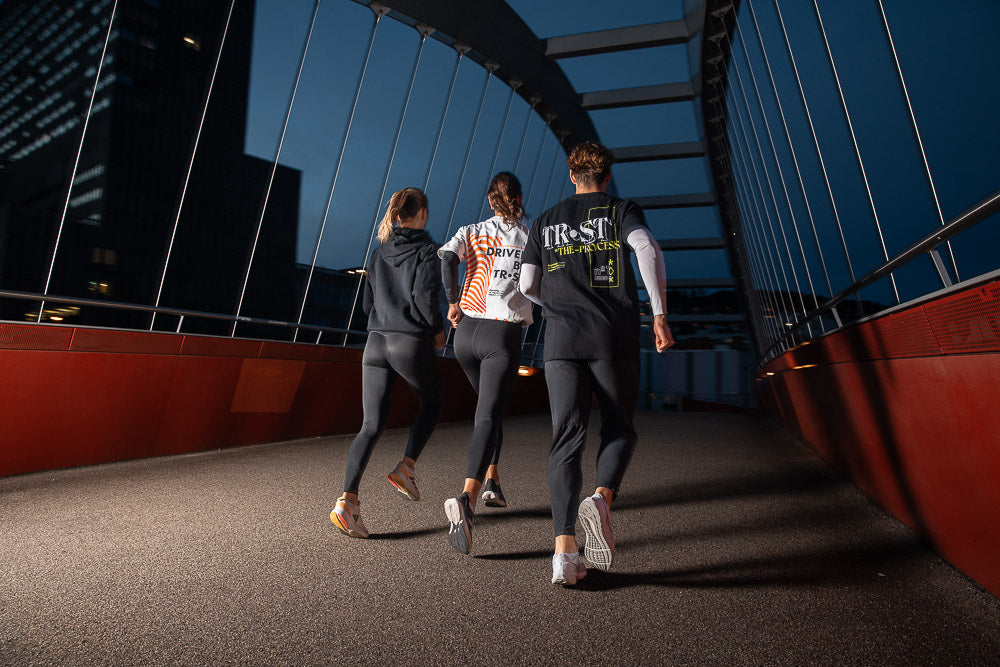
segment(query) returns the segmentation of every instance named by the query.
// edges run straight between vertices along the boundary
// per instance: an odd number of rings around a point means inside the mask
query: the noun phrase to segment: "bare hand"
[[[653,319],[653,330],[655,338],[656,352],[661,353],[674,345],[675,341],[669,329],[665,315],[656,315]]]
[[[463,313],[458,303],[449,304],[447,318],[452,324],[453,328],[457,328],[457,327],[463,316]]]
[[[440,350],[444,348],[446,343],[446,336],[444,331],[440,331],[435,335],[434,342],[434,350]]]

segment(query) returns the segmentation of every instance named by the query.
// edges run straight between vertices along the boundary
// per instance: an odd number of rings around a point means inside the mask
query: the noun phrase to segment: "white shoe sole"
[[[460,503],[456,498],[450,498],[444,502],[444,508],[446,516],[450,523],[449,530],[449,543],[460,553],[469,554],[471,550],[471,529],[468,522],[468,517],[463,518]]]
[[[586,536],[584,555],[585,561],[595,568],[604,571],[610,570],[614,559],[614,544],[607,541],[603,533],[600,512],[592,498],[587,498],[580,504],[579,518]]]

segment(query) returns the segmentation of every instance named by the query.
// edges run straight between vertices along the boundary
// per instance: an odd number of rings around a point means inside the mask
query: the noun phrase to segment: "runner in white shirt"
[[[521,184],[511,172],[500,172],[491,181],[487,197],[495,215],[487,220],[462,227],[438,252],[442,260],[442,277],[449,304],[448,319],[457,330],[455,336],[455,353],[478,396],[473,434],[468,445],[463,493],[446,501],[444,507],[450,523],[449,543],[464,555],[471,551],[471,526],[479,491],[487,507],[506,507],[497,469],[502,440],[502,421],[511,387],[520,361],[522,327],[532,323],[532,303],[517,290],[523,248],[529,235],[522,207]],[[464,261],[466,265],[465,281],[460,296],[457,283],[458,264]]]

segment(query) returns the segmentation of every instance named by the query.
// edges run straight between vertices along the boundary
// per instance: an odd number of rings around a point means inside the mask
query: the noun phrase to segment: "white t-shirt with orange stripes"
[[[527,240],[529,230],[523,217],[516,223],[505,221],[498,215],[481,222],[461,227],[437,252],[441,258],[446,251],[454,252],[460,260],[466,262],[466,271],[460,304],[463,313],[470,317],[523,323],[528,326],[532,321],[532,303],[517,290],[521,264],[521,256]]]

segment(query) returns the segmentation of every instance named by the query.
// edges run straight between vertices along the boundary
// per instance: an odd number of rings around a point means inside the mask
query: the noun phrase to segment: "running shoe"
[[[487,479],[483,487],[482,499],[487,507],[507,508],[507,504],[500,485],[492,479]]]
[[[567,586],[575,585],[580,580],[586,576],[587,570],[584,564],[581,560],[578,552],[572,553],[555,553],[552,560],[553,570],[552,583]]]
[[[330,515],[331,521],[345,534],[352,537],[361,538],[369,538],[369,532],[361,520],[359,505],[351,503],[342,495],[337,501],[335,508]]]
[[[416,501],[420,501],[420,494],[416,485],[416,480],[413,469],[406,465],[402,460],[388,476],[389,482],[401,493],[411,500]]]
[[[471,550],[471,537],[474,514],[469,503],[469,495],[463,492],[460,496],[446,500],[444,504],[445,513],[450,523],[448,539],[450,543],[459,553],[468,554]]]
[[[612,520],[610,511],[603,497],[599,494],[595,494],[583,500],[579,508],[579,517],[586,536],[584,552],[584,557],[591,566],[604,571],[610,570],[615,554],[615,549]]]

